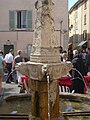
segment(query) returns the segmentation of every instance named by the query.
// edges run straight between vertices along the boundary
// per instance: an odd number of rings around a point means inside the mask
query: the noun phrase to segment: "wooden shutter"
[[[27,13],[27,27],[28,29],[32,29],[32,11],[27,11],[28,15]]]
[[[15,11],[9,11],[9,28],[10,30],[14,30],[15,26]]]

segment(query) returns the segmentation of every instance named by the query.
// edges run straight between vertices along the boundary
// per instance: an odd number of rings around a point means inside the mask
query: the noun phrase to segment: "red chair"
[[[59,80],[59,92],[71,92],[72,81],[72,77],[71,77],[67,75],[66,76],[62,76]],[[86,76],[84,76],[85,81],[86,85],[86,86],[90,86],[90,76],[88,75]],[[85,92],[86,94],[87,89],[85,86],[84,94]]]
[[[72,80],[70,79],[73,79],[69,76],[64,76],[60,78],[59,81],[59,92],[71,92]]]

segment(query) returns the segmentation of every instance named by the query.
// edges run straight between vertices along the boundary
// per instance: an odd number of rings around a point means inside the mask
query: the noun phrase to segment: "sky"
[[[70,9],[74,4],[75,3],[79,0],[67,0],[69,1],[68,6],[69,4],[68,8]]]

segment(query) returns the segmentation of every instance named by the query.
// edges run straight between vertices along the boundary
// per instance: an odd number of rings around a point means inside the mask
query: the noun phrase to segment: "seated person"
[[[30,79],[26,76],[24,75],[23,74],[21,78],[22,80],[22,85],[20,91],[20,93],[25,93],[25,91],[28,93],[30,93],[30,88],[28,87],[28,83]]]

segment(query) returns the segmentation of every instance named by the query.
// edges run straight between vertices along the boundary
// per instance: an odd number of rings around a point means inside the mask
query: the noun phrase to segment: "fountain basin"
[[[61,94],[60,95],[60,119],[62,116],[64,120],[73,120],[71,119],[76,120],[76,119],[79,120],[89,120],[90,118],[90,96],[86,94],[79,94],[63,93]],[[22,115],[22,119],[24,114],[25,115],[31,116],[31,95],[29,94],[19,94],[17,95],[12,95],[8,96],[0,101],[0,114],[5,114],[14,115],[12,114],[17,115]]]

